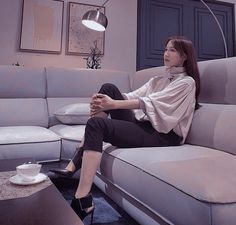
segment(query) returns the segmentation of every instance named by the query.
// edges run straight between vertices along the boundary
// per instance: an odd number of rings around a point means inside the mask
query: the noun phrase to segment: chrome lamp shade
[[[101,12],[98,10],[91,10],[87,12],[86,12],[83,17],[82,20],[82,24],[91,29],[98,31],[105,31],[106,28],[108,23],[107,17]]]

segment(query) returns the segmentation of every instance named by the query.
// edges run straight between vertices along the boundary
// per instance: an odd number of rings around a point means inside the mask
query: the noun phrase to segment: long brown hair
[[[176,36],[172,37],[169,37],[166,42],[166,46],[170,40],[171,41],[174,47],[179,53],[182,56],[186,56],[186,60],[184,62],[183,66],[185,69],[187,74],[192,77],[195,81],[196,87],[196,92],[195,96],[196,100],[196,110],[199,106],[198,101],[198,97],[200,93],[200,78],[199,71],[197,63],[196,52],[192,42],[186,38],[181,36]]]

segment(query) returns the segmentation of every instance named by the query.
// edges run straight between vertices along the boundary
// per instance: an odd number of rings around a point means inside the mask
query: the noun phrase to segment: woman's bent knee
[[[106,130],[105,119],[100,117],[91,117],[87,122],[86,129],[85,127],[85,132],[84,149],[87,150],[102,152],[102,148],[104,136],[104,133],[106,133]]]
[[[105,121],[104,123],[104,118],[100,117],[92,117],[87,121],[86,128],[89,129],[89,128],[96,129],[103,129],[104,127]]]
[[[101,89],[116,88],[117,88],[114,84],[110,83],[105,83],[101,86]]]
[[[119,90],[114,84],[110,83],[106,83],[104,84],[103,84],[99,92],[100,93],[109,95],[111,97],[110,95],[113,94],[114,96],[114,93],[118,93],[119,91]]]

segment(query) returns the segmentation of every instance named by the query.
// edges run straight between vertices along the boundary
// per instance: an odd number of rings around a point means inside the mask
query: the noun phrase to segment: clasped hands
[[[115,100],[111,98],[108,95],[97,93],[93,95],[90,104],[90,116],[93,116],[98,113],[102,111],[110,110],[115,108]]]

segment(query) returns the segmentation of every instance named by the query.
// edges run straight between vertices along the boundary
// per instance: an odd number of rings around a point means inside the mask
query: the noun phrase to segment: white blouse
[[[172,129],[178,135],[183,138],[181,143],[183,144],[185,140],[191,125],[192,120],[195,109],[195,92],[196,88],[194,79],[186,74],[183,67],[174,67],[170,68],[166,68],[167,74],[163,76],[156,76],[152,78],[140,88],[132,92],[128,93],[124,93],[124,97],[128,99],[139,99],[140,103],[140,109],[135,109],[134,111],[136,119],[141,121],[144,120],[149,120],[154,128],[161,133],[169,133]]]

